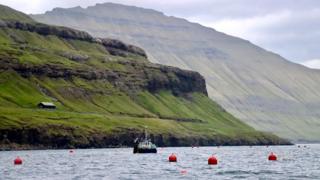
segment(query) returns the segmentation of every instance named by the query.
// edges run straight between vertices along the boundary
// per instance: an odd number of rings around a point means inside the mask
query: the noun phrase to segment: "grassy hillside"
[[[34,22],[34,20],[27,15],[25,15],[25,14],[15,10],[11,8],[0,4],[0,17],[1,15],[0,19],[3,20],[18,20],[22,22]]]
[[[227,35],[196,23],[191,23],[184,19],[167,16],[160,12],[148,9],[111,3],[105,3],[85,8],[56,8],[41,15],[31,16],[41,22],[71,27],[86,31],[95,36],[102,37],[110,37],[134,44],[146,50],[150,60],[154,62],[196,71],[205,76],[209,97],[222,106],[231,114],[259,130],[271,132],[282,137],[295,141],[314,142],[320,142],[320,74],[318,70],[313,70],[290,62],[278,55],[256,46],[245,40]]]
[[[135,100],[102,81],[88,81],[76,78],[68,80],[59,78],[55,79],[44,77],[37,77],[23,78],[15,72],[5,71],[0,73],[1,78],[0,97],[0,132],[6,135],[10,142],[21,144],[42,145],[48,147],[99,147],[123,145],[130,145],[133,139],[132,135],[139,136],[146,126],[158,145],[169,145],[173,146],[198,144],[203,145],[226,144],[269,144],[281,142],[277,137],[258,132],[233,117],[203,94],[197,93],[190,93],[187,98],[174,96],[170,91],[161,91],[153,94],[145,91],[139,92]],[[46,110],[38,109],[36,104],[41,101],[53,101],[58,106],[58,110]],[[86,95],[67,92],[67,89],[75,89],[77,88],[87,91]],[[103,144],[98,139],[104,139]],[[42,89],[45,88],[46,95]]]
[[[227,145],[260,144],[282,144],[288,142],[266,133],[258,132],[235,118],[214,102],[207,97],[204,79],[197,73],[149,63],[143,50],[133,46],[121,44],[121,42],[93,38],[72,29],[49,27],[43,24],[25,23],[16,27],[11,24],[0,29],[0,148],[16,148],[21,147],[30,148],[103,147],[125,145],[132,145],[133,139],[141,134],[146,126],[154,141],[159,145],[174,146],[195,144],[206,145],[223,144]],[[43,101],[53,102],[57,106],[57,110],[46,110],[37,108],[37,104]]]

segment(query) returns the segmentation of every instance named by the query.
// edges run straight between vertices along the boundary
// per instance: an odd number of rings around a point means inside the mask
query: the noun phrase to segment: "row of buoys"
[[[218,163],[218,159],[213,155],[208,158],[208,164],[211,165],[217,165]],[[272,161],[276,161],[277,160],[277,156],[272,151],[268,157],[268,160]],[[169,162],[177,162],[177,157],[173,152],[169,157]],[[22,160],[19,156],[18,157],[14,159],[14,165],[21,165],[23,161]],[[72,153],[75,151],[71,150],[68,152]]]
[[[213,155],[209,157],[208,160],[208,164],[211,165],[217,165],[218,163],[218,159]],[[169,156],[168,160],[169,158],[169,162],[177,162],[177,156],[173,153]]]
[[[209,157],[208,160],[208,164],[211,165],[217,165],[218,163],[218,159],[213,155]],[[271,152],[268,157],[268,160],[271,161],[276,161],[277,159],[276,153],[275,155],[273,152]],[[173,152],[169,157],[169,162],[177,162],[177,157]]]

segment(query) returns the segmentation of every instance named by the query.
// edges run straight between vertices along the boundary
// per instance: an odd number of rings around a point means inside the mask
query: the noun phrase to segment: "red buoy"
[[[18,158],[14,159],[14,165],[21,165],[22,163],[22,159],[20,157],[16,157]]]
[[[172,153],[169,157],[169,162],[177,162],[177,158],[175,154]]]
[[[268,160],[271,161],[276,161],[277,160],[277,156],[272,152],[271,153],[268,157]]]
[[[212,155],[212,156],[208,158],[208,164],[211,165],[217,165],[218,163],[218,161],[216,157]]]

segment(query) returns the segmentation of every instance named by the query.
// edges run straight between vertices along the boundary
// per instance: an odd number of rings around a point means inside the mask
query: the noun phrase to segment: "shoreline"
[[[143,132],[132,129],[122,129],[117,131],[105,132],[97,131],[89,133],[85,133],[80,131],[75,131],[71,129],[68,129],[62,133],[58,133],[58,128],[50,128],[18,129],[4,130],[0,131],[0,150],[27,150],[50,149],[80,149],[103,148],[110,148],[133,147],[135,137],[143,137]],[[258,145],[260,146],[283,145],[294,145],[294,143],[290,141],[268,133],[258,132],[257,133],[234,136],[217,135],[213,134],[208,134],[205,136],[196,134],[187,136],[181,136],[173,133],[167,134],[162,134],[154,133],[150,134],[151,141],[159,147],[181,147],[214,146],[254,146]]]
[[[26,151],[45,150],[62,150],[79,149],[83,150],[88,149],[108,149],[127,148],[133,148],[133,146],[115,146],[95,147],[91,147],[83,148],[79,147],[61,148],[55,148],[46,146],[36,146],[24,144],[23,145],[19,144],[12,143],[10,144],[0,144],[0,152],[5,151]],[[311,144],[309,143],[304,144],[298,143],[300,144],[291,143],[287,143],[289,144],[256,144],[252,145],[248,144],[238,145],[231,145],[233,144],[227,145],[214,145],[190,146],[157,146],[157,148],[191,148],[210,147],[243,147],[247,146],[251,147],[264,146],[287,146],[304,145]],[[313,144],[320,144],[318,143],[310,143]]]

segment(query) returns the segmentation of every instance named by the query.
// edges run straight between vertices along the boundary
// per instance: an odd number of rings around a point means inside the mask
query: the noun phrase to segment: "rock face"
[[[147,56],[144,50],[136,46],[130,45],[128,45],[118,40],[113,39],[109,39],[106,38],[102,39],[96,39],[97,42],[101,42],[112,55],[117,55],[126,56],[126,51],[134,54],[141,55],[139,56],[147,57]]]
[[[278,55],[256,46],[247,41],[221,33],[209,28],[178,18],[166,16],[162,13],[152,10],[128,6],[106,3],[84,9],[79,7],[67,9],[57,8],[42,15],[31,16],[38,21],[57,25],[61,25],[88,31],[92,36],[114,38],[137,45],[145,49],[150,60],[154,62],[197,71],[201,73],[206,79],[209,96],[216,101],[234,115],[256,128],[260,130],[272,132],[283,137],[298,141],[320,141],[320,92],[320,72],[306,68],[288,61]]]
[[[50,26],[45,24],[39,23],[33,23],[23,22],[12,20],[1,20],[0,23],[0,27],[4,27],[22,30],[24,31],[35,32],[42,35],[55,35],[59,37],[71,39],[83,40],[88,41],[93,41],[93,38],[87,33],[83,31],[79,31],[64,27]]]
[[[98,70],[94,68],[88,69],[79,69],[67,68],[56,65],[51,65],[47,64],[43,65],[31,65],[21,64],[9,57],[2,57],[0,59],[1,60],[0,69],[4,70],[8,70],[12,69],[24,76],[27,77],[34,75],[41,76],[46,76],[56,78],[70,78],[73,76],[80,77],[88,80],[105,79],[112,83],[115,86],[126,92],[131,91],[146,90],[152,92],[156,92],[162,90],[171,90],[175,95],[186,93],[196,92],[208,95],[204,78],[199,73],[192,71],[183,70],[173,67],[149,63],[150,62],[143,63],[124,61],[118,63],[123,65],[127,69],[131,69],[133,70],[123,72],[112,70]],[[148,58],[144,50],[136,46],[124,43],[118,40],[105,38],[94,38],[86,32],[63,27],[52,26],[40,23],[26,23],[13,20],[1,20],[0,18],[1,24],[0,28],[8,28],[37,33],[44,36],[51,35],[66,39],[71,39],[85,41],[92,43],[96,43],[104,46],[111,55],[126,57],[132,54],[146,58]],[[81,62],[89,59],[89,56],[62,52],[60,55],[74,61]]]
[[[131,69],[130,71],[102,70],[98,70],[94,68],[88,69],[79,69],[67,68],[57,65],[26,65],[12,62],[12,60],[8,61],[5,60],[0,57],[1,64],[0,65],[0,70],[14,70],[24,77],[31,77],[32,75],[39,76],[44,76],[52,78],[64,78],[69,79],[73,77],[77,77],[89,80],[98,80],[105,79],[116,87],[125,92],[130,94],[139,91],[146,90],[152,92],[157,92],[163,90],[169,90],[176,95],[182,95],[186,93],[201,93],[207,96],[206,84],[204,78],[199,73],[166,66],[147,63],[119,62],[121,64],[127,69]]]
[[[240,145],[291,144],[289,141],[269,133],[257,131],[234,117],[213,101],[208,98],[205,80],[199,73],[149,62],[145,51],[138,47],[111,39],[94,38],[85,32],[63,27],[51,26],[33,21],[20,21],[20,17],[8,19],[4,17],[20,13],[6,7],[4,11],[0,11],[0,142],[0,149],[67,148],[78,148],[124,146],[130,146],[136,136],[140,136],[147,126],[149,133],[155,143],[161,146],[220,145]],[[39,109],[38,102],[51,102],[55,104],[55,110]]]
[[[33,22],[23,22],[15,20],[10,20],[0,19],[0,28],[5,28],[18,29],[24,31],[34,32],[44,36],[53,35],[62,38],[78,40],[86,41],[101,44],[108,50],[111,55],[127,57],[129,52],[130,53],[147,58],[147,56],[144,50],[136,46],[130,45],[131,44],[126,44],[120,41],[115,39],[105,38],[94,38],[86,32],[73,29],[65,27],[52,26],[45,24]],[[76,56],[68,54],[62,54],[70,59],[76,60],[87,59],[89,57],[84,57]]]

